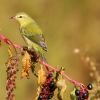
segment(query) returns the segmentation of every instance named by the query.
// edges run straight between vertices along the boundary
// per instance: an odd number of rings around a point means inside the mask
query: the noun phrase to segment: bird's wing
[[[21,30],[20,30],[24,37],[25,36],[26,37],[33,42],[37,44],[43,48],[43,50],[47,51],[47,46],[45,42],[45,39],[42,33],[42,32],[39,27],[35,24],[30,24],[25,27],[22,27]]]

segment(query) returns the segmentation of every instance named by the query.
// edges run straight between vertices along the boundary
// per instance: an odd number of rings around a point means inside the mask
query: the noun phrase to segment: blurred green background
[[[16,13],[21,12],[25,12],[35,19],[45,34],[46,41],[48,46],[48,50],[47,57],[48,61],[51,65],[58,66],[64,66],[66,70],[66,74],[75,79],[86,84],[92,81],[92,80],[89,76],[89,69],[84,66],[80,60],[78,56],[73,53],[74,48],[79,48],[83,50],[83,51],[88,50],[89,54],[93,56],[99,61],[100,59],[99,55],[100,53],[100,0],[9,0],[0,0],[0,35],[1,33],[15,43],[22,44],[24,44],[24,42],[20,35],[19,31],[19,27],[17,23],[17,22],[10,20],[10,17],[15,15]],[[15,92],[16,92],[16,100],[23,100],[21,99],[28,100],[33,100],[36,95],[36,87],[37,82],[33,75],[31,75],[32,77],[28,80],[24,78],[25,79],[20,79],[21,71],[21,70],[18,73],[17,81],[16,84],[17,84]],[[0,48],[0,100],[5,100],[6,94],[5,86],[6,82],[6,70],[5,63],[7,59],[8,55],[7,50],[7,45],[5,45],[6,44],[2,42],[2,44]],[[67,83],[67,92],[66,92],[64,100],[70,100],[69,98],[69,94],[73,89],[73,85],[68,82]],[[53,100],[57,100],[55,95],[55,99],[54,97]],[[21,69],[21,65],[18,67]]]

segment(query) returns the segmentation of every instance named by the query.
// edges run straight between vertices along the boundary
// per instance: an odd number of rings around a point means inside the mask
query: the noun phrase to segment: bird
[[[39,57],[43,59],[44,61],[46,59],[44,54],[46,50],[47,53],[47,44],[45,42],[44,34],[43,33],[39,26],[34,19],[33,19],[27,14],[23,12],[19,12],[21,13],[17,13],[15,16],[11,17],[11,18],[16,20],[19,24],[19,28],[21,35],[28,47],[28,49],[33,49],[37,54],[38,52]]]

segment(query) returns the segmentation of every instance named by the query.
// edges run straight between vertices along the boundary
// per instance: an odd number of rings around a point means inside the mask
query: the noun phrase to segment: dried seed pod
[[[42,65],[41,64],[41,68],[38,72],[38,84],[40,85],[44,84],[44,83],[46,80],[46,74],[44,70],[43,69]]]
[[[28,52],[26,50],[22,60],[23,65],[22,76],[23,77],[28,77],[29,75],[29,70],[31,66],[31,58]]]

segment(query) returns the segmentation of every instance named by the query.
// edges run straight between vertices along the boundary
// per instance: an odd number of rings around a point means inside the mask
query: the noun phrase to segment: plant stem
[[[39,58],[39,62],[46,67],[53,69],[54,72],[57,72],[66,78],[66,80],[70,81],[72,83],[76,86],[80,87],[83,92],[84,92],[85,88],[83,84],[73,79],[68,76],[62,71],[60,71],[59,73],[59,68],[58,70],[57,68],[50,65],[40,59]]]

